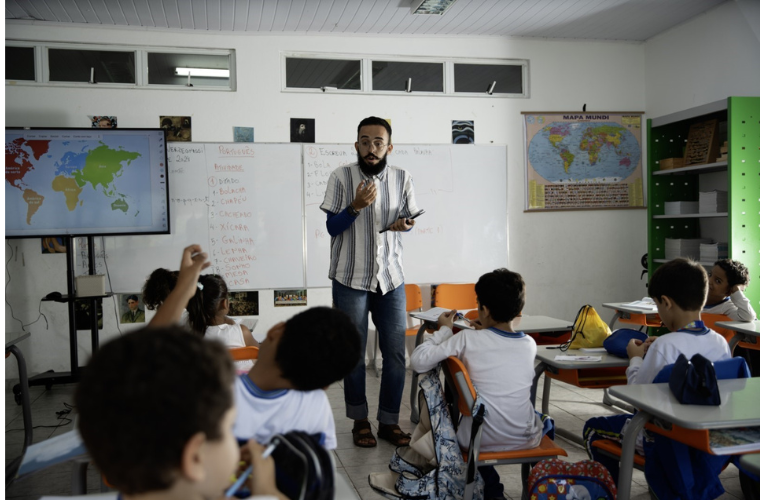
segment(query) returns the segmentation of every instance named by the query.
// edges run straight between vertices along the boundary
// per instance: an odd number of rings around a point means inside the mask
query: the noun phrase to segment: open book
[[[732,428],[712,430],[709,433],[710,448],[715,455],[726,455],[744,453],[760,450],[760,427],[740,427],[736,428]]]

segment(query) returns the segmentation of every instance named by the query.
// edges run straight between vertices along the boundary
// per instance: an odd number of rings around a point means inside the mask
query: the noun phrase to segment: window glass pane
[[[428,63],[385,61],[372,61],[373,90],[396,91],[405,91],[407,79],[412,77],[411,92],[443,92],[443,63]]]
[[[485,93],[492,83],[496,82],[493,92],[498,93],[519,94],[523,94],[522,69],[522,65],[497,65],[475,64],[455,64],[454,70],[455,78],[455,92]]]
[[[35,72],[34,47],[12,47],[6,46],[5,51],[5,80],[14,80],[35,81]]]
[[[361,66],[359,60],[339,60],[304,58],[288,58],[286,60],[286,88],[312,88],[333,87],[338,89],[361,90]]]
[[[229,73],[230,55],[216,55],[181,53],[148,53],[148,83],[164,85],[186,85],[188,81],[187,72],[190,71],[190,83],[194,86],[230,87],[230,77]],[[214,70],[207,75],[203,74],[203,70]]]
[[[134,52],[124,52],[93,50],[52,49],[48,51],[49,59],[50,81],[57,82],[86,82],[90,81],[91,68],[94,68],[95,81],[102,83],[135,83],[135,59]]]

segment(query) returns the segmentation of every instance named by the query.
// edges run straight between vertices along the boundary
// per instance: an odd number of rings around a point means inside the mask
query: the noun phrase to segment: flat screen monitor
[[[5,238],[25,238],[43,236],[88,236],[111,235],[166,234],[170,232],[167,154],[165,131],[161,129],[6,129],[5,138],[6,161],[5,210]]]

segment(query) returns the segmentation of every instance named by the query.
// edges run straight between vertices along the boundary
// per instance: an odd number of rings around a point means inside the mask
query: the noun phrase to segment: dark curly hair
[[[146,308],[150,310],[154,310],[160,306],[176,285],[178,273],[178,271],[172,271],[162,268],[158,268],[152,272],[146,281],[142,290],[143,298],[143,302]]]
[[[492,318],[498,322],[509,322],[519,315],[525,304],[525,284],[520,274],[504,268],[500,268],[481,276],[475,286],[475,291],[480,305],[488,307]]]
[[[722,259],[715,262],[714,265],[720,267],[725,272],[728,281],[729,289],[735,285],[748,285],[750,281],[750,276],[748,268],[740,262],[732,259]]]
[[[167,489],[174,483],[181,465],[183,451],[190,438],[197,433],[204,433],[209,440],[216,441],[222,438],[222,423],[225,413],[233,407],[233,392],[234,370],[227,348],[220,342],[210,342],[188,333],[180,327],[146,328],[125,335],[107,343],[96,353],[83,371],[75,395],[75,402],[79,415],[78,426],[85,445],[94,462],[111,484],[123,494],[132,495]]]

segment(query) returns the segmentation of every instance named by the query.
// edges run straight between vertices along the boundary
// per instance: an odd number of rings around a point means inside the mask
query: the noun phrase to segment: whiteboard
[[[416,220],[413,230],[403,235],[403,264],[407,283],[474,282],[482,274],[507,265],[507,169],[506,146],[439,145],[395,145],[389,159],[389,164],[408,170],[413,177],[417,206],[427,211]],[[319,209],[330,173],[336,168],[357,161],[353,144],[304,144],[304,203],[306,215],[307,286],[311,288],[331,286],[328,278],[330,237],[326,230],[326,214]]]
[[[211,254],[212,267],[208,270],[224,277],[230,289],[304,288],[304,260],[302,186],[302,144],[200,143],[168,143],[171,235],[119,236],[103,238],[114,292],[132,292],[140,290],[147,276],[156,268],[178,269],[182,248],[196,242]]]

